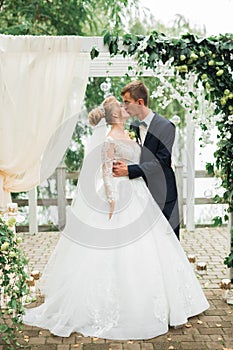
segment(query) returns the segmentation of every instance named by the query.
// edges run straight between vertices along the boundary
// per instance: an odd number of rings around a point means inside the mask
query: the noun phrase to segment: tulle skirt
[[[148,339],[166,333],[169,327],[186,323],[189,317],[199,314],[209,307],[208,303],[192,268],[178,240],[164,216],[141,179],[131,180],[127,178],[115,179],[118,190],[119,196],[113,217],[110,221],[108,215],[109,207],[107,201],[103,199],[103,193],[100,185],[99,204],[89,200],[79,191],[73,204],[67,211],[67,224],[52,255],[44,271],[41,284],[41,289],[45,296],[45,302],[38,307],[27,310],[23,319],[23,323],[48,329],[55,335],[67,337],[73,332],[78,332],[86,336],[98,337],[110,339]]]

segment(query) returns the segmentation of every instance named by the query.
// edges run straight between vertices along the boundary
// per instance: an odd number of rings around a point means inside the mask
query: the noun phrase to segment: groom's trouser
[[[164,215],[166,217],[174,231],[178,239],[179,239],[179,231],[180,227],[179,216],[178,201],[176,198],[175,200],[168,202],[166,202],[164,208],[161,208]]]

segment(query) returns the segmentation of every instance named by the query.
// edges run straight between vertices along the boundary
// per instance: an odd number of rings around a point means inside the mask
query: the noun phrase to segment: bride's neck
[[[117,124],[113,124],[111,128],[111,131],[113,131],[117,133],[124,133],[124,129],[125,125],[124,123],[115,123]]]

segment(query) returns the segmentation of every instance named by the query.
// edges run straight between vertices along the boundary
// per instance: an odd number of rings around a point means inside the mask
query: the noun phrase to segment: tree
[[[104,28],[113,28],[120,30],[122,27],[123,20],[127,12],[136,6],[139,0],[117,0],[113,1],[109,0],[65,0],[0,0],[0,33],[18,35],[83,35],[100,35]]]
[[[150,34],[154,30],[163,33],[169,37],[170,36],[174,37],[175,36],[179,36],[188,32],[194,33],[200,36],[205,36],[206,32],[205,27],[201,28],[196,27],[192,27],[187,19],[183,16],[179,14],[176,15],[174,21],[171,22],[169,26],[163,24],[161,20],[157,20],[155,16],[151,13],[149,9],[146,8],[139,14],[135,16],[131,16],[129,23],[129,32],[133,34],[140,35],[146,35]]]

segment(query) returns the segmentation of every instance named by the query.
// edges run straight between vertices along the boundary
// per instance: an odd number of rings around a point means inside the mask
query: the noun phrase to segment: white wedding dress
[[[112,178],[112,160],[121,158],[128,163],[139,163],[140,148],[136,142],[124,140],[118,141],[108,137],[102,148],[103,175],[93,167],[93,156],[92,152],[87,156],[83,166],[75,198],[67,214],[67,224],[51,257],[43,273],[41,288],[45,296],[45,302],[38,307],[27,310],[23,319],[24,323],[48,329],[55,335],[67,337],[73,332],[78,332],[86,336],[98,337],[110,339],[148,339],[166,333],[169,327],[186,323],[188,318],[204,311],[209,307],[208,303],[191,266],[176,236],[141,178],[130,180],[126,177]],[[109,205],[106,199],[116,199],[116,206],[113,216],[109,221]]]

